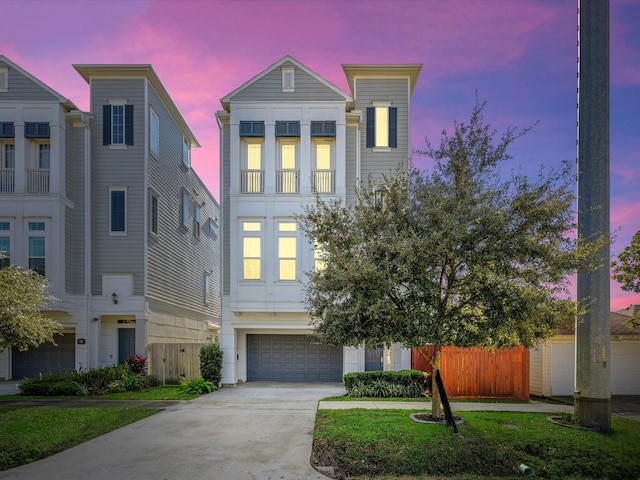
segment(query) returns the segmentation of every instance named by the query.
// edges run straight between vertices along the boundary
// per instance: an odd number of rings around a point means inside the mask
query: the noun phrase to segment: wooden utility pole
[[[610,124],[609,91],[609,0],[578,0],[578,42],[579,47],[578,72],[578,236],[585,238],[610,233],[610,207],[609,128]],[[577,279],[577,298],[587,306],[588,312],[582,321],[576,324],[575,416],[581,425],[604,432],[611,430],[610,333],[610,249],[608,245],[597,252],[603,265],[595,271],[588,273],[579,273]]]

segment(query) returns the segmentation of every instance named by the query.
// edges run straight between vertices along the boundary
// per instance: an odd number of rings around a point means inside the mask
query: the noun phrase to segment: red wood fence
[[[448,397],[453,398],[495,398],[521,400],[529,400],[529,350],[522,347],[489,351],[483,348],[469,348],[443,347],[442,352],[440,371]],[[422,357],[417,349],[413,349],[411,360],[412,369],[428,372],[431,378],[431,367]],[[433,346],[427,346],[428,356],[433,353]]]

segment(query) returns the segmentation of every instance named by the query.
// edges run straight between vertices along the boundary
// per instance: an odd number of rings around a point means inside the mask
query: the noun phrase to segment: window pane
[[[186,138],[183,138],[183,148],[182,161],[185,166],[190,166],[190,157],[191,147],[189,143]]]
[[[247,168],[250,170],[261,170],[261,144],[247,144]]]
[[[29,257],[45,257],[45,237],[29,237],[28,242],[29,240]]]
[[[0,222],[0,231],[9,231],[10,229],[10,222]]]
[[[281,146],[281,151],[282,155],[281,162],[281,169],[296,169],[295,148],[295,144],[285,144]]]
[[[388,138],[388,107],[375,107],[375,147],[389,147]]]
[[[124,144],[124,105],[112,105],[112,144]]]
[[[257,237],[248,237],[244,239],[244,258],[260,258],[260,244],[261,239]]]
[[[182,200],[182,221],[183,225],[188,226],[189,222],[189,200],[188,195],[187,193],[183,191]]]
[[[158,199],[155,195],[151,195],[151,230],[154,234],[158,234]]]
[[[29,221],[28,226],[29,231],[44,231],[45,229],[45,222],[30,222]]]
[[[15,168],[15,144],[4,144],[3,147],[2,168],[7,168],[11,169]]]
[[[0,237],[0,256],[10,257],[10,237],[2,236],[4,237]]]
[[[260,259],[244,259],[244,280],[260,280]]]
[[[296,259],[282,259],[279,261],[280,273],[279,280],[296,280]]]
[[[330,150],[331,146],[328,144],[316,144],[316,169],[321,170],[331,170],[331,161]]]
[[[50,144],[39,144],[39,169],[50,169]]]
[[[151,111],[150,132],[150,148],[153,153],[159,153],[159,119],[155,112]]]
[[[279,258],[296,258],[296,237],[280,237],[279,240]]]
[[[111,232],[125,232],[125,191],[111,191]]]
[[[297,226],[295,222],[280,222],[278,225],[278,230],[284,232],[294,232],[297,230]]]
[[[33,270],[40,274],[44,276],[46,273],[46,260],[43,258],[30,258],[29,261],[29,269]]]
[[[261,230],[261,223],[259,222],[243,222],[243,231],[247,232],[248,231],[260,232]]]

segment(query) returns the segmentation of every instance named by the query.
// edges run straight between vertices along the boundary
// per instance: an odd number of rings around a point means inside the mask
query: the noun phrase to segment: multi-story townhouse
[[[304,206],[314,204],[316,194],[323,198],[354,202],[357,185],[371,176],[374,180],[394,170],[409,157],[409,103],[422,65],[413,64],[371,65],[342,65],[352,94],[347,94],[291,57],[286,56],[221,99],[223,109],[216,114],[220,132],[220,160],[222,219],[222,294],[221,345],[224,352],[223,384],[257,380],[290,381],[341,381],[343,373],[355,371],[410,368],[410,352],[399,347],[371,351],[360,348],[335,348],[320,344],[316,339],[303,303],[306,275],[321,259],[321,254],[300,231],[296,221]]]
[[[0,377],[17,379],[46,372],[91,367],[121,362],[134,353],[146,355],[150,343],[207,342],[217,338],[220,312],[219,285],[219,206],[190,165],[190,150],[199,144],[151,65],[75,65],[75,69],[90,84],[90,112],[79,111],[74,104],[4,57],[0,55],[0,145],[3,159],[0,171],[0,250],[7,252],[4,262],[34,269],[46,276],[58,301],[46,312],[65,327],[55,346],[49,343],[22,353],[12,348],[0,353]]]

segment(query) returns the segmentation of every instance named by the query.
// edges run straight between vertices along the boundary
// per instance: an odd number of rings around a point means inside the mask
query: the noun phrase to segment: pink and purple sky
[[[413,97],[411,116],[412,148],[423,148],[425,135],[438,144],[442,129],[451,130],[453,120],[466,121],[474,103],[475,90],[487,103],[485,118],[499,130],[510,126],[525,127],[537,121],[541,123],[511,148],[515,165],[534,175],[541,165],[552,167],[564,160],[576,161],[577,0],[407,0],[323,0],[256,1],[174,0],[0,0],[0,12],[7,20],[0,30],[0,52],[86,111],[89,107],[89,87],[71,66],[77,63],[137,63],[152,64],[203,147],[193,150],[193,167],[219,200],[218,131],[214,115],[220,108],[219,99],[288,54],[348,93],[347,84],[341,67],[342,63],[420,63],[424,65]],[[610,253],[617,255],[640,228],[640,0],[611,0],[611,228],[617,235]],[[622,290],[612,281],[611,306],[613,311],[640,302],[640,297]]]

